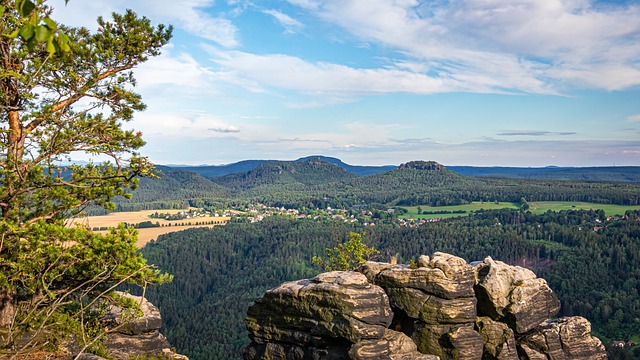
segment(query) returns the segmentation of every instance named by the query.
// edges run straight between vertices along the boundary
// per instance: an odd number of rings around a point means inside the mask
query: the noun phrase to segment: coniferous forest
[[[141,250],[148,261],[175,276],[173,283],[147,289],[147,297],[159,306],[165,322],[164,331],[170,342],[182,352],[196,359],[242,358],[240,349],[248,342],[243,320],[248,306],[266,290],[284,281],[314,276],[319,270],[311,264],[311,258],[347,239],[349,232],[364,233],[365,243],[380,250],[380,260],[388,261],[390,255],[398,255],[399,261],[406,263],[419,255],[442,251],[458,255],[469,261],[482,260],[487,256],[512,264],[528,267],[547,280],[562,302],[561,316],[582,315],[590,320],[595,334],[609,344],[614,340],[625,339],[640,332],[640,223],[637,212],[628,212],[627,216],[607,221],[600,211],[576,211],[548,212],[540,216],[520,210],[482,211],[474,215],[425,224],[419,227],[401,227],[389,221],[366,227],[332,220],[296,219],[276,216],[270,217],[259,223],[233,223],[213,229],[193,229],[162,236]],[[638,351],[609,347],[611,359],[639,357]]]

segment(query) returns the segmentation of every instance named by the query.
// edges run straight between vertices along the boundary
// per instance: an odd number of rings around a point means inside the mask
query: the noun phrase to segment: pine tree
[[[123,129],[123,124],[132,119],[134,112],[145,108],[140,96],[131,90],[136,83],[131,69],[158,53],[171,37],[171,27],[153,26],[149,20],[130,11],[120,15],[114,14],[111,22],[98,17],[98,31],[93,33],[83,28],[73,28],[58,24],[50,17],[53,10],[44,0],[0,0],[0,325],[7,329],[0,338],[0,355],[29,351],[45,344],[53,344],[66,333],[74,331],[81,346],[92,344],[96,337],[87,326],[87,316],[91,316],[99,302],[118,300],[110,295],[113,288],[120,283],[134,283],[144,286],[150,283],[159,283],[170,279],[152,268],[135,250],[137,232],[122,226],[103,236],[68,221],[91,205],[100,205],[113,210],[113,196],[128,196],[128,189],[135,189],[139,177],[153,175],[153,165],[136,151],[144,145],[140,132]],[[77,152],[83,152],[101,160],[84,165],[60,165]]]

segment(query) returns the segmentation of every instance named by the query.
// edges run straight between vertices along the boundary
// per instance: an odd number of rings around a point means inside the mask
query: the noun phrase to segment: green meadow
[[[504,202],[473,202],[469,204],[450,206],[440,206],[436,207],[427,205],[403,207],[408,212],[400,217],[403,218],[426,219],[433,218],[445,218],[467,216],[472,213],[482,210],[509,209],[519,209],[520,203]],[[607,216],[623,215],[628,210],[640,210],[640,206],[632,206],[603,204],[583,202],[570,202],[550,201],[548,202],[529,202],[529,211],[537,214],[541,214],[550,210],[554,211],[569,210],[593,210],[602,209]],[[418,214],[419,207],[422,213]]]

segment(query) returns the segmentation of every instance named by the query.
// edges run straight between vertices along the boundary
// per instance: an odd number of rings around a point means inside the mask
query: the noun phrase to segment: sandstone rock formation
[[[142,297],[128,294],[120,294],[133,299],[133,300],[140,304],[141,316],[132,319],[122,315],[120,307],[111,307],[103,321],[106,326],[111,326],[118,329],[117,331],[108,335],[104,341],[104,344],[108,350],[109,354],[116,359],[121,360],[126,360],[139,356],[150,356],[162,354],[168,357],[180,360],[189,360],[186,356],[180,355],[171,350],[171,346],[167,340],[159,331],[162,325],[162,320],[160,312],[154,305]]]
[[[516,266],[510,266],[502,262],[487,258],[475,267],[477,273],[478,283],[476,287],[476,292],[479,299],[479,311],[496,320],[505,322],[518,333],[525,333],[544,321],[556,315],[560,309],[560,301],[548,286],[545,280],[538,278],[531,270]]]
[[[329,272],[311,279],[289,282],[267,292],[250,307],[245,321],[251,341],[244,351],[244,359],[359,359],[418,359],[422,360],[441,359],[495,359],[499,360],[524,359],[606,359],[605,349],[600,340],[590,335],[590,324],[586,319],[578,317],[550,320],[559,310],[559,301],[543,279],[537,278],[533,272],[488,258],[474,267],[459,257],[443,253],[435,253],[431,257],[421,256],[414,267],[375,262],[367,262],[356,272]]]
[[[170,358],[178,360],[189,360],[186,356],[175,353],[167,340],[159,331],[162,325],[162,320],[159,310],[144,298],[128,294],[120,293],[120,295],[127,297],[140,304],[140,312],[135,314],[124,312],[118,307],[112,305],[101,319],[101,326],[111,331],[102,339],[107,351],[112,358],[119,360],[126,360],[141,357],[149,357],[161,355],[163,359]],[[24,358],[35,359],[63,359],[106,360],[99,356],[87,353],[83,353],[75,337],[71,336],[59,343],[59,349],[52,353],[47,350],[40,350],[35,353],[30,353]],[[15,306],[10,303],[11,297],[0,291],[0,318],[4,317],[4,321],[12,319]]]

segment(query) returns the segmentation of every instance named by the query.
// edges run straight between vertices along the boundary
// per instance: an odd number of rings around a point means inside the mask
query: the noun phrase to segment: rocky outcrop
[[[580,360],[599,360],[607,358],[604,347],[598,339],[590,335],[591,327],[590,323],[583,317],[571,317],[545,322],[519,339],[518,347],[519,351],[522,355],[522,359],[530,360],[539,359],[546,359],[563,360],[567,359]]]
[[[417,345],[419,351],[439,356],[444,359],[449,358],[481,359],[483,351],[483,338],[474,329],[477,302],[474,295],[475,275],[473,268],[461,258],[443,253],[437,253],[432,257],[422,256],[417,260],[418,267],[412,268],[406,265],[397,265],[380,271],[374,278],[374,282],[382,287],[388,295],[393,308],[403,312],[402,328],[409,328],[413,325],[413,331],[407,331]],[[371,272],[366,263],[362,268],[367,272]]]
[[[415,169],[420,170],[439,171],[445,169],[445,166],[433,161],[412,161],[402,164],[397,168],[402,169]]]
[[[590,335],[590,323],[579,317],[550,320],[559,310],[559,301],[543,279],[538,279],[532,271],[488,258],[474,267],[455,255],[436,253],[431,257],[421,256],[413,267],[368,261],[356,272],[329,272],[311,279],[289,282],[267,292],[250,307],[245,321],[251,341],[244,351],[244,359],[418,359],[422,360],[441,359],[494,359],[498,360],[535,359],[607,359],[601,341]]]
[[[560,301],[548,286],[545,280],[537,277],[531,270],[516,266],[510,266],[502,262],[493,260],[489,257],[476,266],[477,280],[476,292],[479,299],[479,312],[496,320],[505,322],[517,333],[524,333],[532,329],[544,321],[556,315],[560,309]]]
[[[172,349],[168,341],[159,331],[162,325],[162,320],[159,310],[144,298],[123,293],[118,294],[130,299],[139,304],[140,309],[134,312],[126,311],[119,307],[113,305],[108,307],[106,313],[101,319],[100,326],[106,330],[106,334],[101,340],[110,357],[119,360],[125,360],[144,357],[162,356],[162,359],[189,360],[186,356],[178,354]],[[63,359],[106,360],[94,354],[84,353],[75,336],[69,336],[65,339],[61,340],[56,351],[43,350],[39,349],[34,353],[28,353],[24,358],[35,359]],[[12,296],[9,296],[5,290],[0,289],[0,320],[3,327],[11,322],[16,308]],[[26,340],[18,339],[17,344],[20,346],[33,338],[33,334],[23,335]],[[45,339],[52,334],[40,335]],[[3,330],[0,325],[0,335]]]
[[[145,298],[128,294],[120,293],[120,295],[130,298],[140,305],[140,313],[132,316],[116,306],[111,306],[102,320],[104,326],[115,330],[106,336],[103,342],[110,356],[118,360],[126,360],[142,356],[152,356],[163,355],[168,358],[180,360],[189,360],[186,356],[177,354],[172,350],[168,341],[159,331],[162,325],[162,320],[160,312],[152,303],[148,302]],[[93,355],[87,355],[81,358],[91,359]]]

